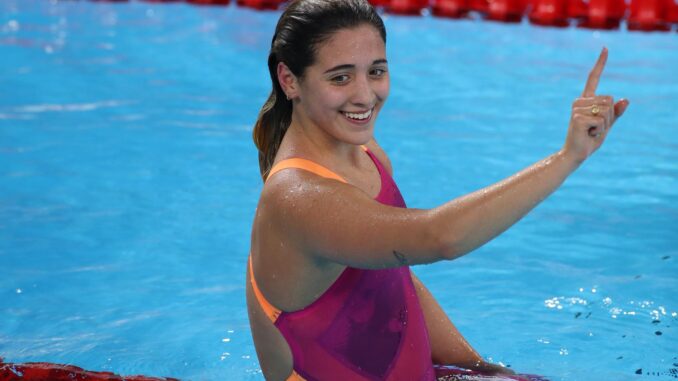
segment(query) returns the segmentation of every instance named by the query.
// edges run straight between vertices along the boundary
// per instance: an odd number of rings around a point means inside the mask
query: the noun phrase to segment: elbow
[[[450,226],[440,221],[436,221],[435,215],[430,224],[428,224],[427,234],[429,238],[428,242],[432,243],[431,251],[434,255],[434,261],[449,260],[455,259],[465,254],[463,247],[463,239],[460,230]]]
[[[438,252],[441,260],[452,260],[464,255],[465,253],[459,240],[449,233],[448,236],[443,238],[439,245]]]

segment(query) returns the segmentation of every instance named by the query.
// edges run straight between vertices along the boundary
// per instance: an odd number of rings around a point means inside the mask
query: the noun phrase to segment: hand
[[[509,368],[505,367],[501,365],[495,364],[481,360],[470,366],[465,366],[465,368],[472,370],[478,371],[484,374],[491,375],[515,375],[515,372]]]
[[[595,95],[596,90],[608,56],[608,49],[604,47],[598,59],[590,73],[581,97],[575,100],[572,107],[572,113],[567,136],[563,151],[566,155],[572,157],[577,163],[581,163],[601,146],[615,121],[622,116],[630,102],[625,99],[615,102],[612,96]]]

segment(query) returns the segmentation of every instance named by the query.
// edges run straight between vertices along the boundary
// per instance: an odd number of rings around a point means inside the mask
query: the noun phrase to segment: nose
[[[371,108],[375,105],[377,96],[374,88],[373,87],[374,85],[366,75],[362,75],[355,79],[351,101],[355,105],[361,107],[367,108]]]

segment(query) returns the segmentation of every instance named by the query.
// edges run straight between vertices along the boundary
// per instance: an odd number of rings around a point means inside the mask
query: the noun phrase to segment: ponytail
[[[292,110],[292,102],[287,99],[277,79],[277,67],[278,61],[274,52],[270,52],[268,60],[269,72],[270,72],[273,88],[267,100],[262,107],[254,127],[253,134],[253,138],[258,151],[258,155],[260,172],[264,182],[272,166],[273,162],[283,138],[291,122]]]

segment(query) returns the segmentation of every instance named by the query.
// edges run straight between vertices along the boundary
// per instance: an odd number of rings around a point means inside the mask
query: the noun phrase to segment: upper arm
[[[431,233],[432,214],[425,210],[400,208],[384,205],[370,198],[356,187],[336,181],[320,177],[303,170],[291,169],[279,173],[269,179],[262,193],[262,206],[266,208],[273,223],[285,239],[304,253],[339,264],[360,268],[382,268],[433,262],[442,259],[438,243]]]

